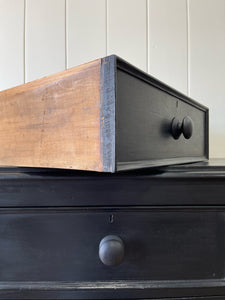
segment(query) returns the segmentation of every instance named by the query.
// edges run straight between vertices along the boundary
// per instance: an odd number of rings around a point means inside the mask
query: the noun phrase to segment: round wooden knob
[[[192,137],[193,129],[193,122],[190,117],[186,116],[187,117],[184,117],[182,124],[182,128],[183,134],[186,139],[190,139],[191,135]]]
[[[122,240],[118,236],[112,235],[108,235],[102,239],[99,245],[99,257],[103,264],[107,265],[108,266],[114,266],[118,265],[123,261],[124,255],[124,244]]]
[[[171,125],[171,132],[174,139],[178,139],[183,132],[183,136],[184,134],[185,139],[190,139],[193,133],[193,122],[190,117],[186,116],[183,120],[181,124],[177,118],[173,118]]]

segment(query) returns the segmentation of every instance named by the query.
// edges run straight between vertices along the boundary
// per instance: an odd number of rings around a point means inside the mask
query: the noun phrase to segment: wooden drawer
[[[116,148],[117,170],[122,170],[164,165],[202,160],[208,157],[208,114],[207,109],[170,88],[158,81],[140,72],[134,70],[122,61],[118,63],[117,76],[116,127]],[[171,125],[174,118],[181,123],[189,117],[192,121],[193,130],[191,138],[186,138],[183,134],[174,137],[171,133]]]
[[[200,104],[134,67],[116,56],[112,55],[17,87],[0,92],[0,112],[1,120],[0,143],[0,165],[60,168],[98,171],[103,172],[113,172],[132,169],[151,167],[204,160],[208,158],[208,109]]]
[[[47,208],[31,209],[27,208],[1,209],[0,222],[0,295],[6,295],[7,289],[16,295],[29,295],[29,291],[36,291],[36,296],[40,292],[62,291],[73,293],[75,299],[81,297],[81,293],[89,293],[89,298],[131,298],[174,297],[214,295],[225,295],[224,271],[225,251],[225,209],[188,207],[142,208],[135,208],[82,208]],[[124,258],[118,266],[108,266],[102,263],[99,257],[99,245],[101,240],[108,235],[120,237],[124,246]],[[112,256],[119,253],[112,252]]]

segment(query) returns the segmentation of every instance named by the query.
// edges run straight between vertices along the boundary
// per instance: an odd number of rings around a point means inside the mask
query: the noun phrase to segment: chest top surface
[[[192,205],[196,206],[203,205],[225,205],[225,160],[211,160],[213,161],[191,164],[179,165],[170,167],[147,170],[127,172],[122,172],[115,174],[105,174],[93,172],[88,172],[32,168],[1,168],[0,173],[0,207],[12,207],[57,206],[111,206],[115,207],[126,206],[147,206]]]
[[[17,178],[24,179],[38,179],[47,180],[50,178],[55,179],[59,178],[79,180],[84,180],[91,179],[96,180],[100,179],[101,180],[105,179],[112,180],[134,179],[135,178],[140,179],[149,178],[149,179],[178,177],[177,178],[183,177],[188,178],[193,177],[200,177],[219,178],[225,176],[225,158],[218,159],[213,159],[200,162],[193,163],[179,164],[171,166],[165,167],[147,168],[140,170],[126,171],[122,171],[116,174],[108,173],[103,174],[98,172],[60,169],[42,168],[14,167],[0,167],[0,180],[7,179]]]

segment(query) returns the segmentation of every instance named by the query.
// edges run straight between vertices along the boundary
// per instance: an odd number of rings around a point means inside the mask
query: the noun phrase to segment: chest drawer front
[[[122,65],[122,68],[117,70],[117,81],[116,122],[117,168],[120,170],[142,166],[164,165],[182,162],[196,161],[205,160],[208,156],[208,110],[200,104],[190,100],[185,96],[150,77],[145,77],[137,72],[133,73]]]
[[[182,280],[219,280],[224,278],[225,246],[224,238],[225,234],[225,210],[213,211],[192,209],[186,210],[167,209],[121,210],[105,210],[101,209],[89,211],[80,209],[62,209],[27,209],[1,210],[0,221],[0,282],[9,281],[86,281],[135,280],[167,281]],[[99,243],[107,235],[117,236],[123,241],[125,250],[123,260],[119,265],[111,267],[104,265],[99,258]]]

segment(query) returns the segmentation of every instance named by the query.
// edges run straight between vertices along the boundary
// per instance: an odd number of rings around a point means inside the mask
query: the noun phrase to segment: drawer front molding
[[[225,260],[225,210],[220,208],[183,208],[175,207],[165,208],[156,207],[151,209],[146,207],[140,208],[85,208],[81,209],[71,208],[28,208],[0,209],[0,260],[1,266],[0,281],[103,281],[133,280],[139,281],[196,280],[219,280],[224,278],[224,266],[221,262]],[[108,266],[103,264],[99,257],[99,246],[103,238],[110,235],[120,238],[124,245],[124,251],[123,258],[117,266]]]

